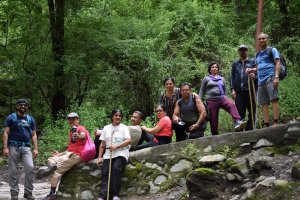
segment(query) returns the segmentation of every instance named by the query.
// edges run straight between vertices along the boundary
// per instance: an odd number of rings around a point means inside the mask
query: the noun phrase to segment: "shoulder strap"
[[[273,61],[274,63],[274,59],[272,51],[273,47],[267,47],[267,52],[269,57],[272,63]]]

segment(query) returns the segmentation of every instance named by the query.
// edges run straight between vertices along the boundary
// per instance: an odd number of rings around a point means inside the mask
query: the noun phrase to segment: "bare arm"
[[[180,109],[178,102],[178,100],[175,105],[175,108],[173,114],[172,119],[174,123],[178,123],[179,119]]]
[[[32,138],[31,138],[32,140],[33,146],[34,144],[33,157],[36,158],[38,154],[38,149],[37,136],[36,131],[32,131]]]
[[[8,135],[10,131],[10,128],[9,127],[5,127],[3,137],[3,154],[6,158],[7,157],[9,156],[8,141]]]
[[[281,60],[277,59],[275,61],[275,78],[273,84],[275,88],[277,88],[279,84],[279,80],[280,66],[280,61]]]
[[[199,116],[198,120],[196,124],[198,127],[205,122],[205,119],[207,115],[205,107],[199,96],[197,94],[196,99],[196,106],[198,110],[199,114]]]
[[[159,132],[164,128],[159,126],[158,127],[158,123],[156,126],[152,128],[148,128],[144,126],[143,125],[142,130],[146,132],[154,135]]]
[[[196,102],[196,106],[199,113],[199,115],[198,119],[196,123],[190,126],[189,130],[192,131],[198,129],[200,125],[204,123],[206,115],[207,115],[206,112],[204,105],[201,100],[199,96],[198,95],[194,97]]]

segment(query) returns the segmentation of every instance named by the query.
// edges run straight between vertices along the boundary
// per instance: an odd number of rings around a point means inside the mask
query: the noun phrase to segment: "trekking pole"
[[[109,165],[109,169],[108,184],[107,199],[108,200],[109,200],[110,192],[110,186],[111,176],[111,172],[112,158],[112,152],[110,149],[110,156]],[[113,130],[111,137],[111,141],[110,145],[112,145],[112,143],[114,131]]]
[[[250,82],[250,80],[248,77],[248,88],[250,100],[250,106],[251,112],[252,124],[252,128],[255,129],[254,122],[255,120],[254,119],[253,110],[254,112],[253,108],[252,99],[252,94]],[[255,96],[254,97],[255,99]]]
[[[258,106],[257,102],[255,97],[254,100],[257,112],[256,112],[258,116],[259,125],[260,127],[258,128],[262,129],[261,119],[260,121],[261,118],[260,115],[261,117],[260,113],[259,104]],[[251,81],[253,90],[254,96],[256,95],[255,85],[254,84],[254,80]]]

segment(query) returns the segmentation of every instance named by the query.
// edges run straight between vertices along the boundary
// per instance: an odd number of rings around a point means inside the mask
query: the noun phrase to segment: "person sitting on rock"
[[[153,135],[149,134],[142,130],[141,123],[143,120],[143,114],[139,111],[135,111],[132,115],[130,119],[132,125],[128,127],[131,137],[131,146],[130,151],[134,151],[136,147],[136,146],[141,145],[144,141],[149,142],[154,139]]]
[[[172,137],[172,123],[170,119],[166,114],[166,109],[165,105],[159,104],[156,108],[157,117],[159,120],[158,124],[154,127],[152,128],[148,128],[144,126],[142,126],[142,130],[147,133],[154,135],[154,139],[145,144],[141,144],[136,147],[135,150],[139,150],[144,148],[165,144],[171,143]]]
[[[82,162],[80,155],[84,148],[84,145],[87,137],[86,136],[88,133],[85,127],[79,124],[79,117],[77,113],[71,112],[67,117],[68,124],[72,128],[69,132],[69,142],[67,150],[63,152],[53,151],[52,156],[48,160],[48,168],[41,168],[38,170],[37,177],[38,179],[52,175],[50,180],[51,188],[49,195],[43,200],[56,200],[56,194],[55,196],[57,186],[60,179],[63,174],[69,170],[74,166]]]
[[[173,116],[174,128],[176,131],[176,141],[178,142],[187,139],[192,139],[196,138],[203,137],[206,127],[206,123],[205,119],[207,114],[205,108],[205,107],[200,98],[197,94],[191,94],[191,85],[187,82],[183,82],[181,85],[180,90],[182,98],[179,99],[176,103]]]

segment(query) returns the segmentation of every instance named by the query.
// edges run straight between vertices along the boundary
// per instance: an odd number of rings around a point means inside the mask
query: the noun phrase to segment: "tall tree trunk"
[[[51,105],[52,116],[56,118],[58,113],[61,111],[65,111],[66,105],[66,97],[64,91],[65,86],[64,75],[64,71],[63,67],[62,58],[64,54],[64,0],[48,0],[49,13],[51,34],[52,44],[52,50],[54,58],[54,80],[53,78],[54,89],[52,98]]]

